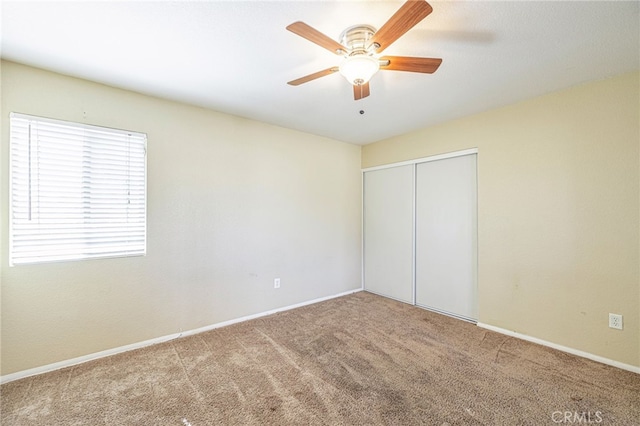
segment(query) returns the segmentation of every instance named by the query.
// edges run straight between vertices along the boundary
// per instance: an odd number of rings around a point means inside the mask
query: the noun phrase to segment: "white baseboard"
[[[362,287],[357,289],[296,304],[263,312],[234,319],[191,330],[164,336],[95,353],[38,367],[9,374],[0,377],[0,384],[2,384],[28,377],[53,371],[113,355],[184,337],[204,332],[234,324],[281,312],[351,294],[362,291]]]
[[[640,374],[640,367],[620,362],[582,351],[543,340],[513,331],[478,322],[476,326],[506,335],[524,340],[545,346],[585,358],[608,365],[632,372]]]

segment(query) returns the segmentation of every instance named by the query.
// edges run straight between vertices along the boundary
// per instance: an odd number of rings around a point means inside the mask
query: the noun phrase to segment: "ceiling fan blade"
[[[432,12],[432,7],[424,0],[408,0],[396,12],[372,37],[371,42],[380,45],[376,52],[380,53],[410,29]]]
[[[318,78],[332,74],[338,71],[338,67],[333,67],[320,71],[316,72],[300,78],[288,82],[287,84],[295,86],[314,80]]]
[[[432,73],[436,71],[443,60],[439,58],[406,57],[402,56],[385,56],[380,58],[381,63],[380,68],[382,70],[388,70],[403,71],[425,73]],[[384,61],[388,61],[387,65],[383,64]]]
[[[369,82],[366,83],[361,85],[353,85],[354,94],[354,98],[355,100],[359,100],[366,97],[370,95],[370,91]]]
[[[348,49],[339,43],[329,37],[303,22],[297,21],[286,27],[286,29],[336,54],[340,54],[340,51],[348,52]]]

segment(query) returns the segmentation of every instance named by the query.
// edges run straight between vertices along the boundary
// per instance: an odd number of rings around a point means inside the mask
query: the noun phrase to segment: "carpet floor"
[[[571,424],[640,425],[640,375],[476,327],[471,324],[365,292],[346,296],[28,378],[4,384],[0,388],[2,425],[174,425],[178,426],[241,425],[537,425]]]

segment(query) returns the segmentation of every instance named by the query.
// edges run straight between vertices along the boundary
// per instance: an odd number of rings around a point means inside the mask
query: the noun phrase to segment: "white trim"
[[[412,284],[412,305],[417,305],[417,294],[416,290],[417,284],[417,277],[416,273],[417,267],[417,195],[417,164],[413,164],[412,171],[412,260],[412,278],[411,276]]]
[[[365,177],[364,173],[361,173],[361,192],[360,190],[361,198],[361,290],[364,290],[365,286],[365,267],[364,263],[365,251],[365,215],[364,211],[365,205]]]
[[[97,359],[141,348],[148,346],[166,342],[181,336],[179,334],[174,334],[119,347],[62,361],[13,373],[6,375],[0,377],[0,384],[3,384],[24,378],[41,374],[80,364]]]
[[[292,305],[242,317],[183,332],[168,335],[111,349],[66,360],[1,376],[0,377],[0,384],[6,383],[20,379],[45,373],[76,365],[90,361],[149,346],[200,333],[242,322],[309,305],[359,292],[363,289],[359,289],[351,290],[337,294],[299,303]]]
[[[407,165],[413,165],[428,162],[457,157],[466,155],[477,154],[479,150],[476,148],[472,148],[463,150],[452,152],[426,157],[388,164],[361,169],[363,173],[366,172],[402,166]]]
[[[624,363],[596,355],[540,339],[516,332],[479,322],[478,321],[477,326],[499,333],[531,342],[545,346],[578,356],[618,368],[635,373],[640,374],[640,367]]]
[[[357,289],[351,290],[337,294],[299,303],[292,305],[242,317],[207,326],[192,330],[186,331],[181,333],[176,337],[184,337],[204,332],[238,323],[274,314],[280,312],[286,311],[313,304],[340,297],[363,291],[359,288]]]

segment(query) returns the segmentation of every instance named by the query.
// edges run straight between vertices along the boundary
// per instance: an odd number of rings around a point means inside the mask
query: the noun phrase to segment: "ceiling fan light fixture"
[[[379,61],[371,56],[361,54],[347,57],[342,63],[339,68],[339,72],[345,77],[350,84],[357,85],[362,85],[368,82],[379,69],[380,67]]]

